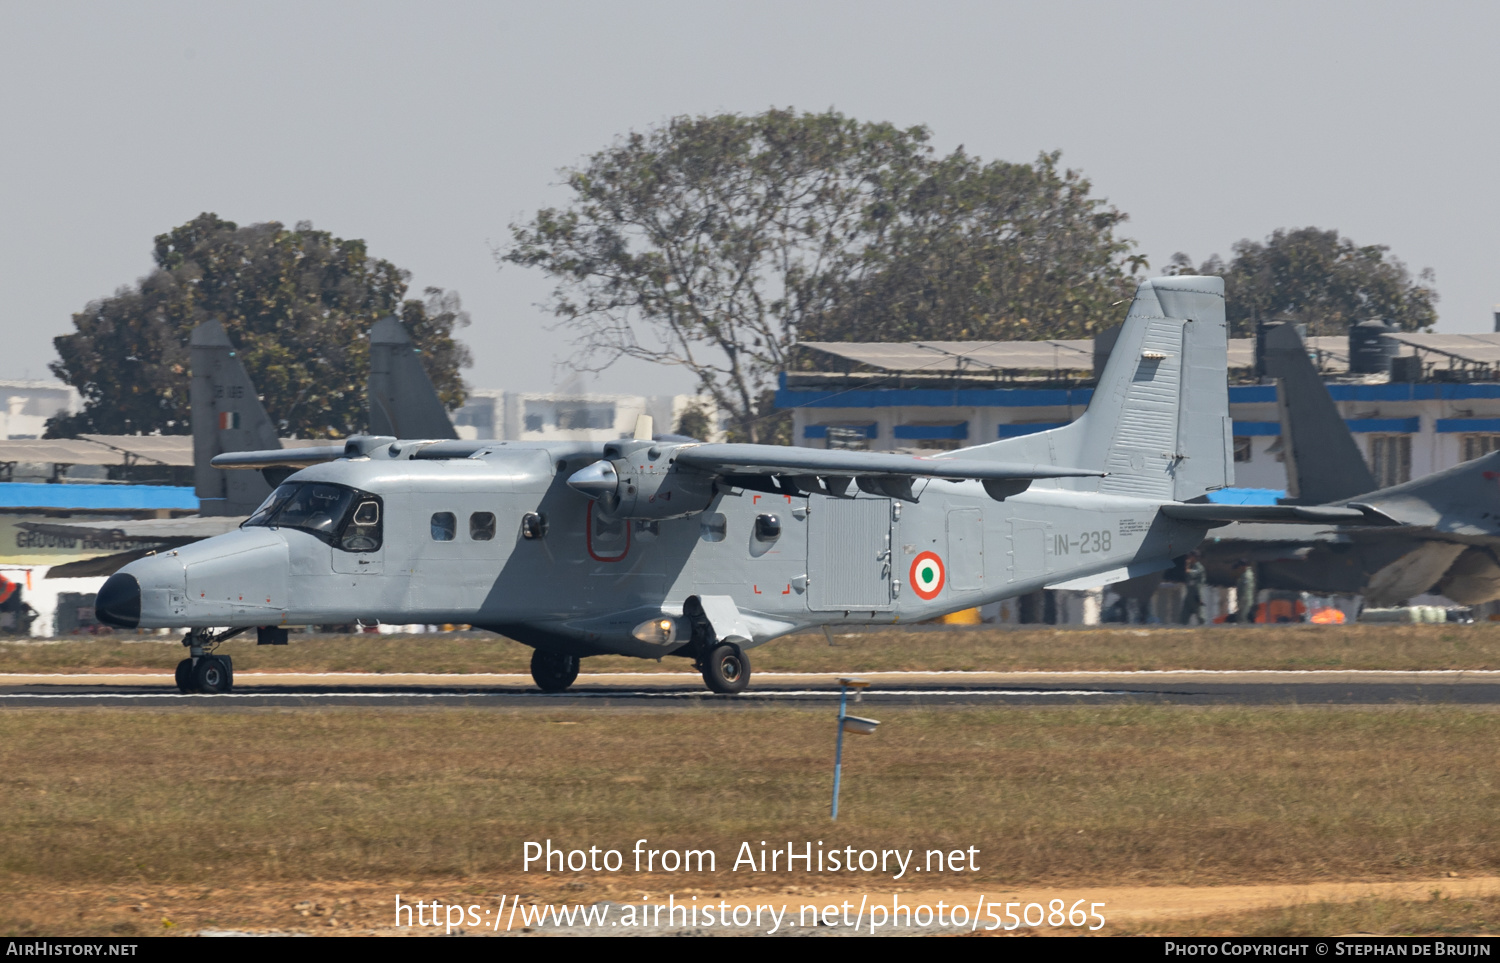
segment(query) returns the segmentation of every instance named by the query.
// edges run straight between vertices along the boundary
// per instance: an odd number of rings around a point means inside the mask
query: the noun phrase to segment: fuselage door
[[[861,497],[852,499],[813,495],[809,499],[808,530],[808,606],[814,610],[886,610],[892,608],[892,508],[890,499]]]

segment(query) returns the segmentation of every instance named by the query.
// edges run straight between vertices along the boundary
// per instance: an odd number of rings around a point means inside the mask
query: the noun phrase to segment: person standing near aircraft
[[[1257,588],[1254,568],[1247,559],[1240,559],[1235,566],[1237,611],[1234,619],[1241,624],[1254,624]]]
[[[1207,573],[1199,555],[1195,550],[1187,556],[1185,567],[1185,581],[1186,590],[1181,609],[1179,621],[1185,625],[1193,624],[1193,618],[1200,624],[1207,624],[1202,591],[1207,581]]]

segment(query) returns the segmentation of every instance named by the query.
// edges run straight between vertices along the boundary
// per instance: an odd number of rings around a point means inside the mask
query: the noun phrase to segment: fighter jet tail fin
[[[458,435],[434,387],[408,334],[397,318],[391,316],[378,321],[370,330],[370,372],[368,382],[370,434],[393,436],[406,439],[457,439]]]
[[[1229,417],[1227,383],[1227,329],[1221,277],[1176,276],[1152,279],[1141,284],[1086,412],[1071,425],[962,450],[955,457],[1031,461],[1107,472],[1099,481],[1060,481],[1055,484],[1074,488],[1095,487],[1101,492],[1183,501],[1233,484],[1232,422]]]
[[[1376,488],[1376,483],[1349,430],[1307,354],[1307,350],[1294,325],[1284,323],[1265,326],[1263,352],[1267,374],[1279,380],[1278,400],[1281,410],[1283,453],[1288,475],[1289,500],[1293,502],[1314,505],[1345,499]]]
[[[190,396],[194,451],[195,492],[200,500],[201,515],[247,515],[254,511],[271,490],[268,482],[258,473],[224,471],[210,465],[212,458],[225,453],[281,448],[277,431],[262,405],[255,388],[221,322],[212,319],[196,327],[189,338],[192,374]]]

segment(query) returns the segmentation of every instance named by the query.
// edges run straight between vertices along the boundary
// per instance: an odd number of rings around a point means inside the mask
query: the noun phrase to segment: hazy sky
[[[1279,227],[1334,227],[1361,243],[1385,243],[1414,270],[1435,268],[1443,332],[1491,330],[1491,305],[1500,300],[1500,88],[1496,50],[1500,3],[1123,2],[565,3],[69,3],[0,2],[0,378],[42,377],[73,311],[148,272],[152,237],[207,210],[241,223],[308,220],[412,271],[414,289],[435,285],[458,290],[475,323],[463,333],[477,361],[465,377],[475,387],[544,390],[565,379],[566,336],[546,329],[545,280],[516,267],[497,272],[491,253],[511,222],[564,199],[555,172],[624,134],[679,114],[832,107],[858,119],[929,125],[940,151],[962,144],[980,157],[1027,161],[1052,148],[1093,180],[1095,191],[1131,215],[1124,231],[1158,267],[1179,249],[1198,259]],[[597,390],[687,390],[682,376],[636,364],[602,375]]]

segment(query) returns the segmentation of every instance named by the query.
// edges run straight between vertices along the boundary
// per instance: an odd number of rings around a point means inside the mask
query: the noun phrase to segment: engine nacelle
[[[643,441],[628,441],[606,445],[605,458],[583,468],[568,479],[569,486],[595,500],[610,516],[618,518],[656,520],[680,517],[701,512],[709,506],[714,494],[713,477],[692,469],[680,468],[674,464],[673,453],[681,446]]]

